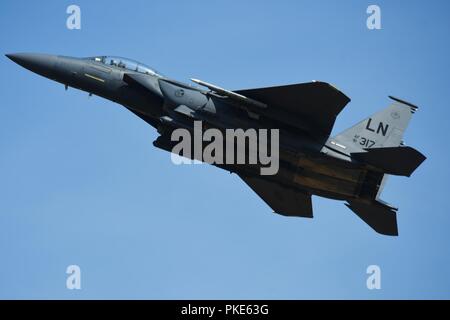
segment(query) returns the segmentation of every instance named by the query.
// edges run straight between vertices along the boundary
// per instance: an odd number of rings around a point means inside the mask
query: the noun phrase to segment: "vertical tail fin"
[[[402,141],[403,135],[409,123],[413,113],[417,110],[417,107],[405,101],[389,96],[395,102],[388,107],[369,117],[334,137],[332,140],[347,147],[349,152],[369,148],[394,147],[402,146]]]

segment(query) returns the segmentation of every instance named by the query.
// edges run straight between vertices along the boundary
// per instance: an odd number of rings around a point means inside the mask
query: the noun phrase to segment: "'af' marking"
[[[381,135],[386,136],[389,126],[389,124],[384,124],[384,123],[380,121],[376,130],[370,127],[372,120],[373,119],[369,118],[366,126],[366,130],[373,132],[376,132],[378,135],[381,131]]]

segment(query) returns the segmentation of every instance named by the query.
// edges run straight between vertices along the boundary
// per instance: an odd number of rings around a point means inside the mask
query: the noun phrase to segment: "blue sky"
[[[450,234],[448,146],[450,28],[449,1],[76,1],[0,1],[0,84],[2,100],[0,107],[0,298],[52,298],[75,299],[107,298],[184,299],[309,299],[450,298],[449,250]],[[129,57],[150,65],[168,76],[184,81],[194,77],[231,89],[248,88],[320,80],[332,83],[353,99],[340,115],[332,132],[337,133],[389,104],[388,94],[416,103],[420,107],[406,133],[405,141],[429,157],[411,178],[391,177],[382,198],[399,207],[399,237],[385,237],[374,232],[340,202],[314,197],[315,219],[290,219],[276,215],[236,176],[207,165],[176,166],[169,160],[171,155],[151,146],[157,132],[119,105],[71,88],[65,92],[63,86],[35,75],[9,61],[3,54],[12,52],[40,52],[75,56],[118,55]],[[82,290],[66,290],[66,266],[78,264],[82,271]],[[366,267],[372,264],[380,265],[382,273],[382,290],[366,289]],[[71,3],[81,6],[82,30],[66,29],[66,9]],[[382,15],[382,30],[368,30],[366,9],[369,4],[379,4]]]

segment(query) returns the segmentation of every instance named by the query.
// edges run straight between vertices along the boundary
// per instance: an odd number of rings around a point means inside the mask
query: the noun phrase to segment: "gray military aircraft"
[[[336,117],[351,99],[326,82],[313,82],[244,90],[229,91],[203,81],[193,79],[201,88],[176,81],[164,76],[150,67],[132,60],[119,57],[105,56],[82,58],[41,54],[17,53],[5,55],[12,61],[40,75],[64,84],[66,88],[73,87],[119,103],[157,129],[160,135],[153,143],[156,147],[172,152],[175,143],[171,139],[171,134],[177,127],[192,130],[194,121],[199,119],[208,127],[224,130],[228,128],[256,128],[279,129],[279,169],[277,174],[264,176],[259,174],[258,166],[218,164],[216,166],[237,174],[277,213],[282,215],[313,218],[311,195],[346,201],[347,206],[378,233],[389,235],[398,235],[396,213],[398,209],[380,200],[380,194],[388,175],[409,176],[427,158],[414,149],[403,145],[402,136],[417,107],[405,101],[392,97],[393,103],[385,109],[369,117],[334,137],[330,136]]]

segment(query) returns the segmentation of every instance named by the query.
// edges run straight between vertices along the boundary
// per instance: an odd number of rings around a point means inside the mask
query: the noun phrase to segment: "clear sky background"
[[[93,298],[206,299],[401,298],[450,298],[449,126],[450,106],[449,56],[450,2],[441,1],[86,1],[0,1],[0,91],[0,298]],[[399,238],[378,235],[340,202],[313,197],[315,218],[311,220],[278,216],[236,176],[208,165],[174,166],[168,153],[152,147],[157,131],[119,105],[74,89],[65,90],[62,85],[40,77],[18,66],[2,55],[10,52],[40,52],[74,56],[117,55],[129,57],[150,65],[169,76],[185,82],[194,77],[231,89],[239,89],[320,80],[332,83],[353,99],[337,119],[333,133],[337,133],[389,104],[388,94],[397,96],[420,106],[406,133],[405,142],[423,152],[428,158],[411,178],[391,177],[382,198],[399,207]],[[66,267],[72,264],[80,265],[82,273],[82,290],[66,290]],[[71,3],[81,6],[82,30],[66,29],[66,9]],[[382,15],[382,30],[368,30],[366,8],[371,4],[380,5]],[[380,265],[382,290],[368,290],[366,268],[372,264]]]

